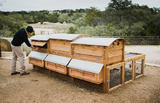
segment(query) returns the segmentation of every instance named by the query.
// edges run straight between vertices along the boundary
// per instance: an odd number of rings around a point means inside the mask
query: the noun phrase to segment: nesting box
[[[72,55],[72,53],[71,42],[77,39],[78,38],[83,37],[88,35],[74,34],[54,34],[52,35],[51,35],[49,40],[50,48],[50,53],[53,54],[62,56],[71,57]]]
[[[33,51],[28,55],[29,59],[29,63],[30,63],[37,66],[42,67],[44,67],[44,60],[47,56],[49,54],[37,52],[35,51]]]
[[[50,44],[47,43],[49,39],[49,35],[36,35],[32,37],[31,38],[31,44],[36,47],[39,47],[38,51],[37,49],[36,51],[46,53],[48,53],[48,45]],[[35,51],[34,49],[32,50]]]
[[[49,54],[45,59],[45,68],[46,68],[52,71],[58,72],[63,74],[67,74],[68,70],[67,72],[67,66],[71,59],[71,58],[59,56],[51,54]]]
[[[124,39],[114,38],[96,38],[90,37],[86,37],[84,38],[80,38],[72,42],[71,42],[73,50],[73,54],[74,58],[96,62],[102,63],[105,64],[111,64],[123,61],[124,59],[124,51],[125,41]]]
[[[69,75],[73,77],[87,81],[94,83],[99,84],[103,82],[103,69],[102,71],[103,67],[103,64],[92,62],[75,59],[72,59],[68,66],[69,70]]]

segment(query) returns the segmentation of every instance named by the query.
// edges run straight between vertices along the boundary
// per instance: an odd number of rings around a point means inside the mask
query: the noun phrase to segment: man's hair
[[[28,26],[26,29],[27,32],[32,33],[33,31],[33,30],[32,26]]]

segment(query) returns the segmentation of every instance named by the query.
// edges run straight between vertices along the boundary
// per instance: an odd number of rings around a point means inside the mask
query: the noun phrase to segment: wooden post
[[[135,70],[136,66],[135,68],[136,64],[135,66],[135,60],[133,60],[132,63],[132,80],[135,80],[135,76],[136,68]]]
[[[145,62],[145,56],[143,60],[142,58],[142,73],[144,76],[144,72]]]
[[[123,63],[123,66],[121,68],[121,84],[124,85],[125,83],[125,78],[124,80],[125,74],[125,63]]]

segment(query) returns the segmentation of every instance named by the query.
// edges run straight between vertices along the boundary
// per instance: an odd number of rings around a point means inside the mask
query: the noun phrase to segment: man
[[[12,41],[11,42],[11,46],[13,54],[13,56],[11,68],[11,75],[21,74],[19,75],[23,76],[21,75],[27,75],[31,73],[27,72],[26,72],[24,63],[25,61],[25,60],[22,48],[21,49],[21,45],[24,41],[25,42],[27,46],[32,48],[33,50],[34,48],[34,46],[30,44],[29,39],[28,41],[28,36],[33,32],[33,28],[30,26],[29,26],[25,29],[20,29],[14,36]],[[20,66],[20,72],[16,71],[16,64],[17,58],[19,58]]]

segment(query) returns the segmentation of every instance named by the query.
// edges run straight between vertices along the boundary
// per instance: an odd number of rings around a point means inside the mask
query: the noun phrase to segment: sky
[[[71,9],[73,10],[82,8],[83,9],[89,8],[91,7],[95,7],[100,10],[103,11],[108,5],[108,3],[112,0],[0,0],[0,11],[31,11],[48,10],[58,10]],[[142,5],[146,5],[151,8],[154,7],[160,8],[160,0],[132,0],[132,3]]]

